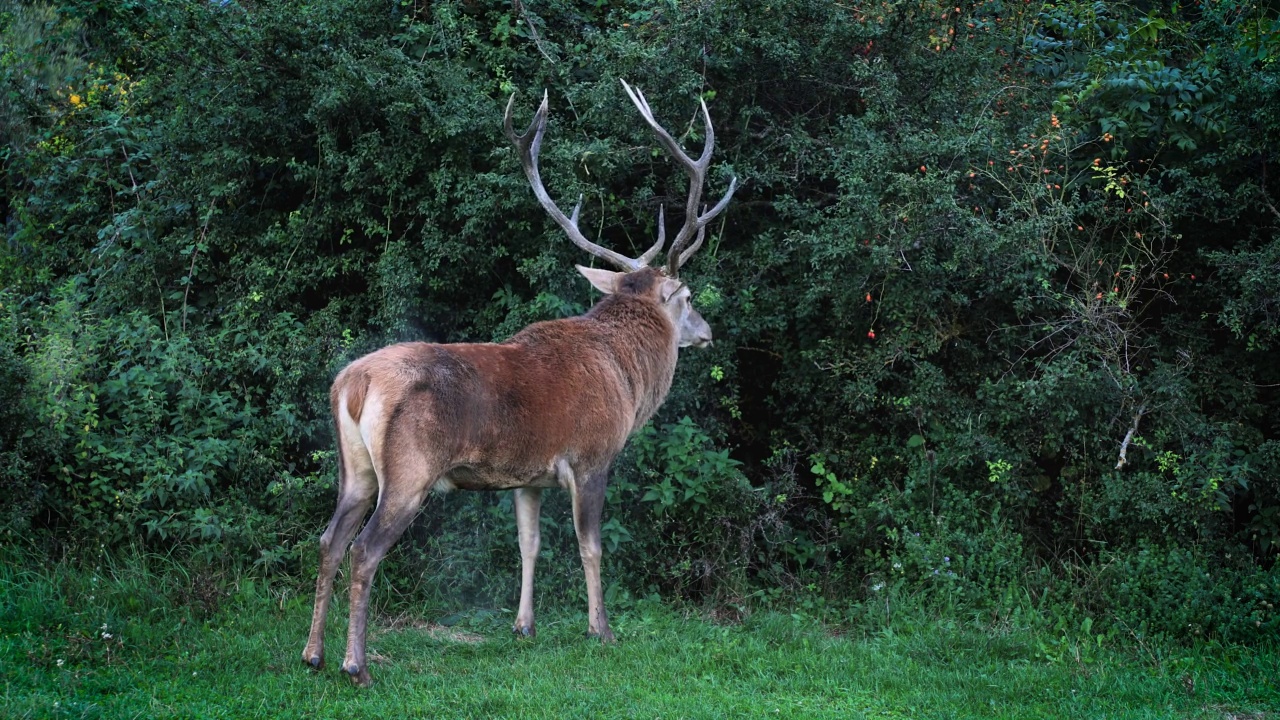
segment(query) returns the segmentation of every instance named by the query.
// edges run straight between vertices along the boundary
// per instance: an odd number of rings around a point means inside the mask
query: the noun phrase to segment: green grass
[[[288,587],[264,587],[260,581],[222,581],[231,595],[154,558],[147,567],[81,569],[0,567],[0,718],[371,717],[612,717],[661,718],[742,716],[872,718],[1244,718],[1279,717],[1280,652],[1265,649],[1205,644],[1192,648],[1153,644],[1083,641],[1006,622],[996,628],[934,620],[867,634],[855,622],[839,627],[778,613],[757,613],[739,624],[723,625],[680,615],[659,603],[639,603],[613,617],[620,643],[607,648],[584,638],[583,614],[542,612],[537,639],[525,642],[509,636],[510,613],[470,613],[451,629],[408,614],[389,627],[386,618],[375,624],[369,647],[376,655],[373,689],[356,689],[338,670],[344,646],[345,608],[337,603],[328,626],[329,669],[316,673],[302,666],[300,655],[309,622],[309,598]]]

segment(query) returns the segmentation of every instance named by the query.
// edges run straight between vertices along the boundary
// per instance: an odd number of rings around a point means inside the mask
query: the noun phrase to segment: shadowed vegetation
[[[541,713],[635,707],[678,716],[712,712],[677,684],[698,681],[728,708],[793,712],[928,715],[993,713],[1216,715],[1264,707],[1267,650],[1280,632],[1280,204],[1273,160],[1280,146],[1280,22],[1273,7],[1243,3],[763,2],[252,1],[0,2],[0,543],[10,555],[4,640],[9,714],[44,714],[54,698],[119,714],[216,713],[211,694],[245,714],[269,713],[282,696],[302,707],[347,691],[288,666],[301,647],[318,537],[333,508],[337,471],[326,389],[344,364],[391,341],[499,341],[534,321],[583,313],[596,297],[571,266],[587,260],[541,211],[502,132],[502,110],[512,93],[526,113],[546,89],[552,110],[541,175],[561,205],[583,193],[582,233],[633,258],[653,242],[660,204],[674,233],[688,178],[656,148],[617,80],[642,88],[660,122],[692,153],[701,147],[700,99],[716,120],[717,157],[707,174],[707,198],[739,187],[683,273],[716,345],[682,357],[669,400],[613,464],[602,528],[604,597],[630,639],[614,651],[579,645],[565,625],[534,645],[511,645],[483,620],[475,647],[398,631],[385,636],[386,684],[473,715],[526,714],[525,697],[552,697]],[[433,496],[379,571],[383,616],[506,618],[517,597],[520,560],[509,493]],[[566,496],[549,491],[543,509],[538,612],[580,607],[582,579]],[[168,559],[152,584],[99,619],[87,604],[98,550],[123,547]],[[725,628],[663,614],[654,602],[748,624]],[[1217,689],[1188,694],[1177,684],[1203,670]],[[127,629],[122,647],[101,642],[101,623]],[[1074,659],[1100,635],[1099,664]],[[29,573],[53,557],[76,569]],[[573,673],[585,662],[616,684]],[[790,625],[771,611],[829,623]],[[992,693],[966,695],[990,672]],[[409,703],[391,692],[363,702]],[[1097,704],[1072,709],[1071,690]]]

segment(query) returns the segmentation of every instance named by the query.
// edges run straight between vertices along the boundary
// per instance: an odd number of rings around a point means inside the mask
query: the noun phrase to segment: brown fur
[[[556,455],[569,453],[577,466],[593,470],[619,452],[631,432],[649,419],[668,393],[677,358],[673,326],[656,303],[656,270],[648,269],[628,275],[618,294],[605,297],[585,316],[533,324],[501,344],[450,344],[407,343],[390,346],[352,362],[336,379],[331,390],[334,408],[345,395],[347,414],[360,423],[367,393],[371,390],[382,397],[389,424],[388,436],[403,432],[395,441],[416,452],[436,456],[449,470],[476,464],[510,476],[512,481],[529,481],[546,473]]]
[[[365,395],[368,389],[369,383],[368,375],[362,373],[358,377],[353,377],[341,385],[335,381],[331,389],[331,406],[333,410],[333,415],[336,419],[338,415],[338,403],[344,391],[346,396],[346,406],[347,412],[355,422],[359,422],[362,414]]]

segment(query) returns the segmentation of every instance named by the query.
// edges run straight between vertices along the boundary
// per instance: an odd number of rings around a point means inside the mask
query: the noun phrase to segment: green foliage
[[[1223,98],[1224,77],[1213,57],[1196,48],[1190,21],[1177,15],[1165,18],[1157,7],[1142,15],[1134,8],[1103,2],[1046,4],[1027,39],[1033,74],[1051,80],[1053,89],[1061,92],[1053,107],[1066,118],[1082,118],[1095,124],[1108,143],[1114,137],[1112,157],[1122,157],[1128,144],[1143,143],[1149,148],[1167,143],[1185,151],[1194,150],[1210,139],[1221,137],[1226,128],[1225,109],[1230,97]]]
[[[660,432],[651,426],[646,426],[634,437],[632,454],[639,475],[646,484],[642,502],[653,503],[660,514],[676,507],[687,508],[696,515],[712,505],[712,494],[746,484],[739,469],[741,462],[730,458],[727,450],[714,448],[713,439],[698,428],[687,415],[677,423],[664,425]]]
[[[722,595],[745,589],[748,570],[755,561],[751,550],[765,504],[763,489],[753,489],[740,469],[742,463],[730,457],[728,450],[717,448],[713,438],[686,416],[674,423],[645,427],[636,435],[620,460],[609,489],[608,513],[611,518],[602,530],[607,544],[624,547],[622,553],[640,558],[634,580],[684,595]]]
[[[1237,606],[1251,582],[1270,582],[1280,546],[1280,368],[1268,356],[1280,336],[1274,172],[1280,125],[1274,10],[1237,3],[1138,6],[1110,3],[730,3],[402,2],[108,3],[80,0],[57,5],[5,3],[0,13],[0,123],[4,242],[0,251],[0,519],[10,530],[80,546],[125,540],[305,576],[336,482],[326,387],[341,364],[390,341],[499,341],[530,322],[583,312],[594,298],[570,267],[583,259],[534,203],[499,128],[502,108],[513,92],[520,123],[546,88],[553,107],[541,172],[560,202],[584,194],[582,228],[604,245],[634,254],[651,244],[659,205],[678,223],[687,179],[655,146],[616,83],[621,76],[643,88],[659,118],[692,150],[703,141],[693,102],[706,99],[717,126],[708,197],[737,175],[742,189],[684,273],[717,336],[713,349],[685,352],[668,404],[615,464],[605,531],[615,603],[659,593],[736,605],[742,599],[876,608],[888,594],[939,607],[997,608],[1015,588],[1087,611],[1101,632],[1151,612],[1153,632],[1245,638],[1265,619]],[[384,570],[398,595],[500,607],[512,600],[517,563],[509,497],[433,498]],[[565,498],[549,492],[543,530],[548,594],[576,601],[581,581]],[[1144,585],[1103,582],[1077,593],[1075,583],[1127,566]],[[1175,571],[1174,557],[1222,570],[1209,580]],[[1059,606],[1063,636],[1076,643],[1083,616]]]
[[[1196,551],[1142,547],[1136,551],[1113,556],[1100,575],[1116,623],[1129,630],[1172,636],[1214,636],[1248,641],[1260,637],[1274,637],[1280,628],[1280,573],[1258,570],[1238,556],[1226,555],[1221,562]]]
[[[53,293],[54,301],[28,320],[35,328],[26,338],[26,365],[30,372],[21,439],[38,443],[44,457],[27,457],[50,464],[49,491],[63,520],[84,538],[115,544],[133,537],[201,542],[210,553],[232,550],[255,557],[289,537],[291,521],[281,526],[280,516],[298,496],[314,499],[307,486],[332,487],[329,476],[293,478],[294,461],[287,456],[288,438],[315,432],[291,404],[256,403],[250,390],[228,381],[246,371],[286,374],[261,354],[260,344],[279,343],[300,328],[292,317],[255,318],[253,344],[229,336],[234,332],[244,336],[250,329],[228,318],[220,336],[194,340],[187,336],[165,337],[166,327],[139,311],[102,319],[86,309],[85,290],[71,282]],[[264,480],[281,478],[269,487]]]

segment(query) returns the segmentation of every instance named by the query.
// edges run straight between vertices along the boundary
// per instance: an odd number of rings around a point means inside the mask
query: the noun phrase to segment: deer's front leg
[[[522,571],[520,601],[518,613],[513,629],[514,634],[526,637],[533,637],[536,633],[533,604],[533,586],[536,562],[540,546],[540,514],[541,488],[517,488],[514,492],[514,502],[522,564]]]
[[[571,486],[574,522],[586,579],[588,600],[589,630],[590,637],[598,637],[602,642],[609,643],[615,640],[607,620],[600,576],[600,566],[602,554],[600,529],[608,469],[577,477]]]

